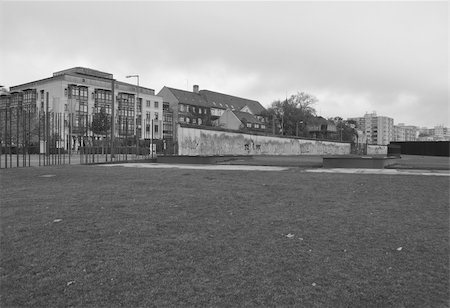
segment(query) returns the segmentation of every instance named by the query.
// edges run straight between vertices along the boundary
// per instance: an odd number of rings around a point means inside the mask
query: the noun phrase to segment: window
[[[179,122],[184,122],[185,121],[184,117],[179,117]]]
[[[150,100],[146,100],[146,107],[151,107],[151,101]]]
[[[159,129],[159,126],[158,125],[154,125],[154,132],[157,133],[158,133]]]
[[[182,104],[180,104],[179,107],[179,111],[184,112],[185,110],[185,106]]]
[[[154,103],[154,108],[157,108],[155,109],[159,108],[159,103],[160,102],[156,101]]]
[[[250,128],[251,128],[252,124],[251,126],[251,123],[247,123],[247,127]]]
[[[82,112],[87,113],[88,111],[88,106],[84,104],[80,104],[79,106],[79,110]]]
[[[202,125],[202,119],[200,118],[198,118],[198,125]]]
[[[147,121],[151,120],[151,113],[150,112],[146,112],[146,119]]]
[[[159,119],[159,115],[158,112],[155,112],[154,115],[155,118],[153,119],[158,120]]]
[[[194,118],[192,121],[193,124],[196,124],[197,122],[198,121]]]

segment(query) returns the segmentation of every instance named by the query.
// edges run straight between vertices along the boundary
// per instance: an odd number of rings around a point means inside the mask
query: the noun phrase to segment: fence
[[[391,142],[390,145],[396,145],[400,147],[400,154],[411,155],[436,156],[445,156],[450,157],[450,141],[405,141],[403,142]]]
[[[133,118],[116,116],[115,125],[111,125],[111,116],[91,115],[76,113],[62,113],[38,111],[31,108],[2,108],[0,112],[0,140],[1,144],[0,159],[0,168],[73,164],[83,164],[150,159],[156,155],[156,149],[162,147],[162,141],[154,139],[154,130],[159,128],[155,122],[147,120],[142,121],[143,126],[136,125],[137,133],[143,135],[143,139],[137,140]],[[112,127],[115,127],[115,133],[112,139],[111,132]],[[142,126],[144,130],[141,134]]]

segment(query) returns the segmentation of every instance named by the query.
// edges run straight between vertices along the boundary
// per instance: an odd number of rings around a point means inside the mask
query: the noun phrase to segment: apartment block
[[[410,126],[408,126],[403,123],[399,123],[398,125],[394,125],[394,134],[392,142],[393,141],[416,141],[418,136],[418,128],[415,126],[408,125]]]
[[[356,125],[358,129],[362,130],[365,135],[366,141],[369,144],[386,145],[390,143],[394,136],[394,130],[393,119],[389,117],[383,116],[378,116],[375,111],[372,113],[367,113],[362,117],[350,118],[347,120],[352,120],[356,122]]]
[[[65,141],[72,137],[73,144],[80,144],[84,134],[90,138],[96,138],[95,134],[90,130],[90,120],[101,113],[111,116],[114,108],[115,120],[115,137],[129,137],[141,139],[162,139],[162,128],[163,99],[155,94],[153,89],[135,85],[115,80],[112,74],[84,67],[76,67],[54,73],[51,77],[11,87],[9,95],[2,95],[0,102],[0,108],[30,108],[38,112],[51,112],[64,115],[64,122],[60,123],[59,131],[63,132]]]

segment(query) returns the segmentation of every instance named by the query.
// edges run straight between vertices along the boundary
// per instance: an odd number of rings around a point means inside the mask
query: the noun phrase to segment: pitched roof
[[[179,103],[203,107],[210,107],[210,105],[200,94],[183,90],[176,89],[168,87],[165,87],[170,90],[172,94],[176,97]]]
[[[255,116],[249,113],[240,111],[233,111],[233,112],[239,120],[245,119],[246,122],[249,123],[263,124],[262,122],[258,120]]]
[[[199,92],[205,99],[205,100],[211,104],[210,106],[221,109],[232,109],[239,110],[247,106],[255,114],[259,114],[266,109],[257,101],[247,99],[229,95],[211,91],[207,90],[200,90]]]

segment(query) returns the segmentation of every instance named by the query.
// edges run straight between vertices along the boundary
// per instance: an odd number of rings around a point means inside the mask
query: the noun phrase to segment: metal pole
[[[12,143],[12,114],[13,112],[10,107],[9,129],[9,148],[10,164],[10,168],[12,168],[12,153],[11,149]]]
[[[111,80],[112,94],[112,100],[111,119],[111,162],[115,157],[114,151],[115,143],[115,80],[113,79]]]
[[[16,167],[19,167],[19,131],[19,123],[20,119],[19,110],[19,102],[18,100],[18,104],[16,108]]]
[[[46,155],[45,154],[46,160],[46,164],[48,165],[50,164],[49,149],[50,151],[49,138],[49,133],[50,135],[49,128],[50,130],[49,123],[49,92],[46,92],[46,118],[45,125],[46,125],[45,129],[45,133]]]
[[[23,138],[22,143],[23,152],[22,150],[22,162],[23,166],[26,166],[26,162],[27,162],[26,158],[26,153],[25,151],[27,150],[26,143],[27,124],[26,117],[26,109],[25,112],[22,108],[22,132],[23,130],[22,134]]]
[[[151,120],[151,157],[153,160],[153,136],[154,138],[153,133],[154,128],[153,125],[154,125],[153,122],[153,117]]]
[[[8,106],[6,106],[5,111],[5,143],[4,141],[5,147],[5,168],[7,168],[8,158],[8,156],[6,152],[7,139],[8,131],[8,124],[7,120],[8,116]]]
[[[72,146],[72,126],[73,124],[72,113],[69,112],[68,115],[69,134],[68,136],[69,142],[69,154],[68,161],[69,159],[69,164],[71,164]]]
[[[41,116],[42,110],[39,110],[38,115],[38,152],[39,166],[41,166],[41,133]]]
[[[137,86],[136,90],[137,94],[135,105],[134,116],[135,120],[134,121],[134,127],[136,139],[136,155],[139,155],[139,144],[140,136],[137,135],[137,121],[136,123],[137,117],[137,105],[139,101],[139,75],[135,75],[137,76]],[[141,114],[142,112],[142,104],[141,106]]]
[[[72,124],[71,123],[71,113],[70,113],[72,109],[72,100],[73,99],[69,98],[70,101],[69,102],[70,110],[69,108],[67,123],[68,121],[68,155],[69,153],[68,160],[69,165],[71,162],[71,154],[72,143],[71,128]]]
[[[30,159],[30,146],[32,137],[31,124],[31,109],[29,109],[28,116],[28,166],[31,166]]]
[[[53,150],[54,152],[51,156],[52,165],[55,165],[56,163],[56,158],[55,153],[56,155],[55,146],[55,114],[56,113],[52,112],[51,117],[51,145],[53,146]]]
[[[66,120],[65,113],[62,114],[63,118],[62,120],[64,139],[64,145],[63,160],[63,164],[65,164],[65,155],[66,151],[65,149],[67,146],[67,141],[66,136],[67,136],[65,132],[66,132],[65,127]]]
[[[125,125],[126,123],[125,134],[125,160],[128,160],[128,129],[129,121],[128,123],[129,115],[129,107],[127,106],[126,118]]]

